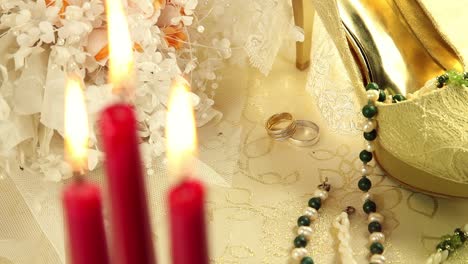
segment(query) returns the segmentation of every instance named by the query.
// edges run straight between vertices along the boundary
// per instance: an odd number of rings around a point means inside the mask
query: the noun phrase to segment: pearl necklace
[[[384,250],[385,235],[381,232],[384,219],[383,215],[377,213],[377,204],[372,200],[372,196],[369,192],[372,184],[368,177],[371,170],[368,164],[373,158],[374,145],[373,141],[377,138],[377,121],[374,119],[378,111],[375,102],[380,101],[382,102],[386,100],[386,95],[384,91],[379,89],[378,84],[371,83],[366,86],[368,100],[368,104],[362,108],[362,114],[368,118],[363,128],[366,142],[364,150],[360,152],[359,157],[363,164],[361,171],[363,176],[358,183],[358,188],[364,192],[363,199],[363,210],[368,216],[368,226],[371,256],[369,260],[369,264],[384,264],[386,260],[382,254]],[[312,231],[310,227],[311,221],[318,219],[318,212],[322,203],[328,196],[328,192],[331,187],[326,181],[314,192],[314,197],[309,200],[309,206],[305,211],[304,215],[298,218],[298,235],[294,240],[294,248],[292,252],[292,258],[300,261],[300,264],[314,264],[313,260],[308,254],[306,247]],[[347,212],[344,212],[338,216],[334,223],[334,227],[338,230],[339,250],[343,264],[356,264],[350,244],[349,223],[348,214],[352,213],[349,206]]]
[[[363,163],[361,171],[362,177],[358,183],[358,187],[363,193],[363,210],[368,216],[368,222],[369,240],[370,244],[369,248],[371,255],[368,263],[375,264],[383,264],[387,261],[383,255],[384,249],[385,236],[382,232],[382,225],[384,221],[384,216],[377,212],[377,206],[369,192],[372,186],[372,181],[367,177],[370,175],[371,169],[368,164],[373,158],[373,153],[375,149],[374,142],[377,137],[377,122],[375,118],[378,112],[378,108],[374,105],[377,101],[384,102],[387,98],[384,90],[381,90],[377,84],[371,82],[366,87],[366,92],[368,100],[368,104],[363,107],[362,113],[367,119],[363,126],[363,134],[365,141],[365,149],[360,152],[359,158]]]

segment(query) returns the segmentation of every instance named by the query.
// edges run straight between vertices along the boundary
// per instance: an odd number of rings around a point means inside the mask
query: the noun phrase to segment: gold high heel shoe
[[[463,70],[462,58],[440,33],[423,6],[416,0],[312,0],[314,7],[335,43],[348,72],[356,94],[363,105],[366,101],[364,86],[370,81],[374,81],[396,93],[406,94],[416,92],[428,81],[448,69]],[[429,193],[448,196],[468,197],[468,136],[468,108],[465,103],[468,99],[468,90],[461,87],[450,87],[397,104],[379,104],[379,131],[378,146],[375,153],[380,165],[395,179],[415,189]]]

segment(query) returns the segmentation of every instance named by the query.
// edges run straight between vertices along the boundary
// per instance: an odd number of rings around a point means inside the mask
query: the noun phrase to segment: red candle
[[[191,163],[196,147],[196,132],[192,104],[188,90],[189,86],[187,82],[183,79],[179,79],[174,82],[169,103],[166,128],[167,146],[167,152],[169,164],[169,168],[171,175],[175,177],[178,182],[169,192],[169,204],[172,264],[208,264],[209,260],[205,222],[204,200],[205,194],[203,185],[196,180],[184,177],[188,175],[194,175]]]
[[[114,259],[113,263],[124,264],[151,264],[156,263],[155,258],[146,195],[144,179],[139,152],[139,146],[136,131],[136,121],[132,107],[125,104],[116,104],[105,109],[101,115],[100,125],[105,155],[105,163],[111,207],[111,220],[113,240],[112,246]]]
[[[137,137],[137,124],[132,106],[122,103],[112,105],[103,111],[100,118],[100,127],[105,157],[105,164],[111,208],[111,221],[113,240],[112,249],[113,263],[122,264],[152,264],[156,263],[152,239],[152,235],[148,211],[144,178],[139,151],[139,141]],[[106,0],[107,27],[109,44],[109,79],[113,85],[114,91],[122,96],[129,95],[133,86],[133,47],[126,19],[126,13],[120,0]]]
[[[172,255],[172,264],[208,264],[209,260],[205,224],[204,198],[205,194],[203,185],[199,181],[187,179],[170,190],[169,196],[169,205]]]
[[[69,258],[72,264],[105,264],[109,263],[108,259],[107,246],[103,222],[101,196],[99,187],[93,184],[85,182],[81,174],[87,163],[86,160],[88,148],[88,122],[87,115],[82,88],[82,82],[79,77],[71,75],[68,79],[66,92],[65,113],[65,142],[67,158],[73,168],[75,177],[74,182],[65,188],[63,194],[63,201],[65,221],[68,233]]]
[[[108,259],[107,246],[103,222],[101,196],[99,187],[93,184],[82,181],[83,182],[75,182],[66,187],[63,194],[63,200],[66,222],[68,233],[69,258],[72,264],[105,264],[109,263]]]

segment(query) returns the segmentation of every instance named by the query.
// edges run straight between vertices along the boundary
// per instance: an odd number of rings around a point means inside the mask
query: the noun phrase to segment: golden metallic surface
[[[296,26],[303,28],[305,38],[303,42],[296,42],[296,67],[300,70],[304,70],[308,68],[310,64],[311,47],[314,16],[315,11],[314,11],[310,0],[293,0],[292,3],[293,4],[294,18]]]
[[[426,81],[450,68],[460,68],[461,63],[456,59],[457,57],[453,50],[443,41],[430,20],[416,1],[404,1],[407,3],[397,5],[396,1],[390,0],[338,0],[341,18],[345,27],[348,38],[364,76],[365,82],[373,81],[395,93],[405,94],[414,92],[424,85]],[[423,43],[430,43],[434,39],[434,46],[430,53]],[[422,42],[419,37],[430,35],[431,39]],[[407,20],[407,14],[413,14],[412,18]],[[414,32],[426,32],[420,35]],[[403,16],[401,10],[405,11]]]

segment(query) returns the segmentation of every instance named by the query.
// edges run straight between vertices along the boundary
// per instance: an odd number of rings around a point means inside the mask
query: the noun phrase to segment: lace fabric
[[[450,87],[440,91],[428,94],[418,100],[405,102],[395,105],[379,106],[379,140],[381,145],[400,159],[415,167],[451,181],[463,183],[468,183],[468,169],[466,165],[468,161],[468,110],[466,103],[468,99],[468,89],[464,87]]]
[[[327,123],[328,127],[334,132],[340,134],[358,134],[361,130],[359,124],[361,120],[360,110],[361,104],[355,91],[355,87],[350,79],[343,62],[335,45],[326,30],[322,21],[321,17],[317,17],[314,24],[313,43],[311,66],[307,80],[306,89],[314,98],[323,118]],[[342,78],[333,78],[333,76],[339,76]]]
[[[246,11],[251,15],[250,19],[251,27],[247,30],[251,31],[246,42],[245,47],[250,63],[264,74],[268,74],[270,71],[280,48],[285,39],[288,39],[293,29],[292,18],[292,8],[289,1],[279,0],[264,0],[262,1],[250,1],[250,11]]]

